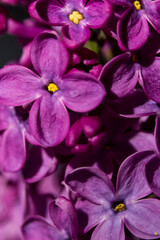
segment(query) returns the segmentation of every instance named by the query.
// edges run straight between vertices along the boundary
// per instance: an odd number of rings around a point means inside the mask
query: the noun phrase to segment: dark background
[[[18,60],[21,55],[22,51],[22,47],[18,40],[17,40],[16,36],[10,35],[6,33],[0,35],[0,68],[1,68],[8,63],[15,60]],[[22,6],[14,7],[3,4],[0,5],[2,5],[6,8],[10,17],[19,21],[21,21],[25,19],[29,16],[27,12],[27,8],[25,8]]]

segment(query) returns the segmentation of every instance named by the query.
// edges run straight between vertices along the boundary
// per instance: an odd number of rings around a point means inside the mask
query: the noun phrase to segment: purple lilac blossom
[[[78,227],[78,223],[76,211],[72,203],[67,199],[63,197],[58,197],[55,201],[50,203],[49,208],[50,216],[52,220],[53,224],[53,225],[49,224],[45,219],[39,216],[37,216],[30,218],[24,223],[22,227],[24,238],[26,240],[68,240],[72,239],[74,240],[78,240],[77,235]]]
[[[33,102],[35,100],[31,108],[29,116],[29,122],[32,134],[37,141],[44,147],[54,146],[60,143],[64,139],[68,132],[69,126],[69,116],[66,107],[74,111],[81,112],[86,112],[91,110],[98,106],[102,101],[105,95],[104,86],[91,75],[81,71],[73,70],[64,75],[63,75],[66,70],[68,63],[68,53],[64,45],[59,38],[56,32],[46,31],[38,36],[34,41],[31,50],[31,59],[35,70],[40,74],[38,75],[29,69],[18,65],[6,66],[0,72],[0,101],[5,104],[17,106]]]
[[[103,26],[112,14],[112,9],[110,1],[96,0],[98,1],[92,0],[87,1],[85,0],[64,0],[60,1],[54,0],[39,0],[32,3],[29,7],[29,12],[31,16],[37,20],[42,23],[47,23],[47,24],[56,26],[59,25],[63,26],[62,31],[63,37],[65,42],[68,47],[73,48],[77,47],[85,43],[90,37],[90,32],[89,28],[97,29]]]
[[[140,49],[146,42],[148,38],[150,33],[149,24],[151,24],[155,30],[159,33],[160,33],[160,26],[159,22],[160,16],[160,1],[142,0],[133,0],[135,1],[127,0],[110,0],[116,4],[127,7],[127,8],[123,13],[117,25],[117,31],[118,39],[117,37],[118,43],[120,48],[125,51],[126,50],[134,51]]]
[[[160,80],[159,71],[160,59],[158,55],[159,49],[159,35],[151,33],[149,38],[147,42],[139,51],[135,52],[127,52],[119,55],[115,57],[107,63],[104,66],[99,77],[99,78],[105,85],[107,90],[111,92],[109,93],[116,96],[120,98],[125,96],[133,90],[138,82],[139,82],[148,98],[156,102],[160,103]]]
[[[75,205],[79,215],[80,226],[82,233],[88,232],[92,228],[96,226],[92,235],[91,240],[103,239],[116,240],[125,240],[124,225],[137,237],[148,239],[155,239],[160,237],[159,227],[160,225],[159,215],[160,211],[160,201],[156,199],[141,199],[151,193],[151,190],[148,185],[145,176],[145,164],[153,157],[154,153],[151,151],[145,151],[143,152],[139,152],[132,155],[125,160],[120,167],[117,178],[116,193],[115,193],[113,185],[110,179],[100,170],[93,168],[85,168],[85,167],[77,169],[70,173],[66,178],[66,183],[70,186],[71,190],[77,193],[80,198]]]
[[[0,0],[0,33],[6,31],[7,35],[12,33],[23,49],[20,59],[11,61],[12,66],[7,66],[0,70],[0,172],[0,240],[92,240],[124,240],[160,239],[160,222],[159,218],[160,210],[160,127],[159,104],[160,100],[159,73],[160,40],[159,15],[159,1],[141,0],[79,0]],[[26,15],[26,20],[19,21],[19,13],[28,11],[28,5],[30,14],[34,19]],[[104,103],[105,91],[101,81],[102,78],[107,90],[107,96]],[[9,46],[5,51],[5,56],[11,54]],[[3,40],[0,39],[0,47],[3,48]],[[0,61],[4,57],[2,49]],[[13,174],[5,171],[18,171]],[[130,51],[123,54],[121,50]],[[105,63],[102,73],[99,73]]]

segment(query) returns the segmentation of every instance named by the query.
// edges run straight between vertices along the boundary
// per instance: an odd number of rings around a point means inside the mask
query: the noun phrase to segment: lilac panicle
[[[145,176],[145,164],[151,160],[154,155],[153,151],[145,151],[143,152],[139,152],[132,155],[125,160],[120,167],[117,179],[116,192],[115,194],[113,185],[110,179],[100,170],[93,168],[86,168],[86,167],[77,169],[70,173],[66,178],[66,182],[74,192],[75,192],[83,199],[79,199],[76,204],[76,208],[80,215],[79,220],[82,233],[84,233],[96,226],[92,235],[91,240],[95,240],[100,239],[105,240],[106,238],[109,240],[125,240],[124,229],[124,224],[136,237],[147,239],[155,239],[160,237],[159,227],[160,223],[159,217],[160,211],[160,201],[156,199],[141,199],[151,193],[151,190],[148,185]]]
[[[67,199],[63,197],[58,197],[55,201],[50,203],[49,208],[50,215],[54,225],[49,224],[45,219],[39,216],[37,216],[30,218],[23,224],[22,229],[24,237],[25,240],[68,240],[72,239],[74,240],[78,240],[77,235],[78,227],[77,216],[76,211],[72,203]]]
[[[29,122],[32,134],[37,141],[43,146],[47,147],[59,144],[65,137],[69,128],[69,116],[66,107],[74,111],[81,112],[86,112],[92,110],[100,104],[106,94],[103,85],[91,75],[81,71],[73,70],[64,75],[66,69],[68,64],[68,53],[64,45],[56,32],[50,31],[45,31],[34,40],[31,50],[31,59],[35,70],[40,74],[38,75],[25,67],[17,65],[7,66],[0,70],[0,101],[4,104],[17,106],[35,101],[32,106],[29,116]]]
[[[0,70],[0,240],[103,240],[160,239],[160,105],[160,29],[160,0],[153,1],[149,0],[0,0],[0,33],[4,31],[8,34],[13,34],[23,47],[21,57]],[[29,13],[32,18],[28,18],[22,21],[12,19],[13,5]],[[107,90],[107,98],[102,102],[106,94],[102,80]],[[156,117],[154,135],[153,130],[155,117]],[[7,16],[4,7],[9,10]],[[147,132],[143,131],[147,124]]]
[[[89,27],[94,29],[99,28],[105,24],[106,20],[110,17],[112,13],[112,9],[111,5],[108,1],[98,0],[99,1],[91,0],[88,1],[84,0],[65,0],[60,2],[56,0],[39,0],[32,3],[29,8],[29,12],[31,16],[40,22],[45,23],[52,25],[59,25],[63,26],[62,28],[62,32],[64,40],[68,47],[73,48],[77,47],[85,43],[90,37],[90,32]]]

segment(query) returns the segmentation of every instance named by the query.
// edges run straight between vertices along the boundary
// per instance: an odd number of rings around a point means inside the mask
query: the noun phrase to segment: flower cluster
[[[153,1],[149,0],[0,0],[0,34],[13,35],[22,50],[21,56],[4,64],[0,71],[0,228],[1,240],[127,240],[160,239],[160,96],[160,0]],[[12,13],[16,7],[18,15],[21,10],[26,13],[26,17],[18,20]]]

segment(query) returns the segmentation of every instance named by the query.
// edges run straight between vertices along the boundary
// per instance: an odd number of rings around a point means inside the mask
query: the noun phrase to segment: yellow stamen
[[[125,210],[126,209],[124,204],[122,203],[121,203],[117,205],[114,209],[115,212],[119,212]]]
[[[137,11],[140,10],[141,10],[141,6],[140,1],[136,0],[133,2],[133,3]]]
[[[158,233],[156,232],[153,234],[158,235]]]
[[[49,92],[53,92],[53,93],[58,90],[58,88],[56,84],[52,83],[51,82],[48,86],[48,90]]]
[[[70,21],[71,21],[76,24],[79,24],[79,21],[83,19],[83,15],[77,11],[73,11],[70,15],[69,13],[69,17]]]

